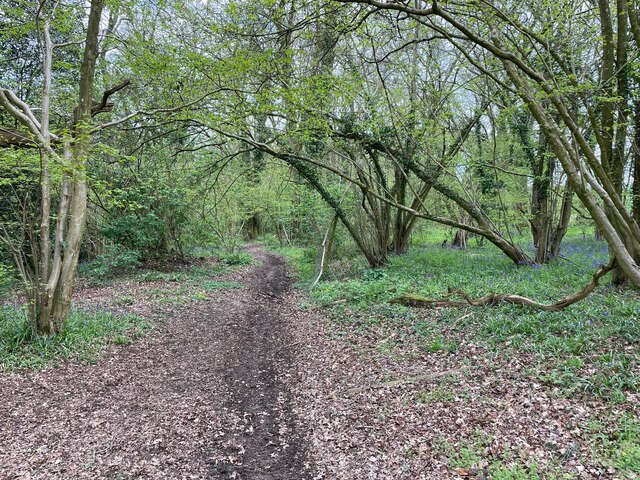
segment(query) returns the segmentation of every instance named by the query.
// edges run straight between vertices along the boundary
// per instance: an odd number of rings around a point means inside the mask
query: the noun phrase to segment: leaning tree
[[[525,104],[567,177],[570,187],[585,206],[610,248],[611,254],[619,269],[614,279],[617,284],[627,280],[640,287],[640,226],[626,200],[623,185],[624,173],[630,169],[629,160],[637,161],[638,155],[629,151],[629,146],[637,146],[637,127],[633,132],[631,101],[638,79],[630,61],[640,49],[640,32],[636,2],[599,0],[594,7],[579,1],[559,4],[536,0],[522,3],[509,0],[472,2],[339,0],[343,3],[354,3],[367,6],[361,12],[363,23],[374,12],[398,11],[397,22],[412,21],[420,23],[427,31],[444,37],[454,46],[485,76],[501,88],[519,97]],[[634,192],[640,180],[636,174]]]

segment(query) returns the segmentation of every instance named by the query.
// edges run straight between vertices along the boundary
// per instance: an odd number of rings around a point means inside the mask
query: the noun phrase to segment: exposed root
[[[461,297],[464,300],[433,300],[422,297],[416,295],[408,294],[390,300],[390,303],[400,304],[410,306],[428,308],[482,306],[494,306],[504,302],[519,305],[524,305],[544,311],[559,312],[589,296],[598,285],[599,280],[606,274],[614,269],[616,265],[616,261],[613,257],[608,265],[599,267],[590,280],[579,292],[562,298],[556,302],[551,304],[542,304],[523,296],[511,294],[501,294],[491,293],[475,299],[470,298],[466,293],[460,290],[449,287],[448,293],[444,298],[455,296]]]

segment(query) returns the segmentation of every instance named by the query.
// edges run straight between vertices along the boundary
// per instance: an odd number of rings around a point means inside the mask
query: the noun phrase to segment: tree
[[[640,285],[640,228],[621,196],[621,175],[628,128],[628,50],[639,48],[640,32],[637,21],[635,2],[617,1],[612,15],[608,1],[599,2],[597,11],[582,12],[580,2],[559,5],[542,2],[518,4],[511,2],[466,2],[454,4],[432,2],[427,6],[420,4],[414,7],[402,2],[381,2],[377,0],[344,0],[350,3],[368,4],[374,11],[398,11],[445,37],[463,53],[481,73],[501,87],[519,96],[532,114],[567,176],[571,188],[584,205],[608,243],[612,253],[625,277],[636,286]],[[497,62],[509,81],[504,81],[493,73]],[[574,42],[582,38],[580,45],[573,43],[567,49],[567,38]],[[594,72],[593,65],[602,65],[600,72]],[[618,28],[613,31],[613,17]],[[480,50],[489,56],[476,54]],[[576,98],[580,108],[574,108]]]
[[[44,2],[38,4],[34,14],[34,23],[41,46],[42,62],[42,80],[40,118],[36,117],[34,110],[9,88],[0,88],[0,105],[26,132],[19,134],[37,147],[40,156],[38,209],[36,217],[29,218],[26,211],[24,221],[20,228],[27,232],[17,237],[11,235],[6,224],[2,225],[2,240],[11,252],[28,295],[30,317],[39,334],[57,334],[64,328],[70,307],[87,210],[87,186],[86,165],[90,153],[91,121],[92,116],[108,108],[108,97],[118,89],[105,92],[101,102],[95,105],[92,98],[96,63],[98,56],[98,39],[104,0],[92,0],[89,6],[82,62],[79,68],[78,99],[68,131],[59,135],[52,132],[50,123],[51,111],[54,49],[63,47],[68,44],[54,44],[51,37],[51,22],[56,13],[56,5],[49,10]],[[52,217],[54,198],[53,186],[59,183],[59,192],[57,196],[57,214]],[[62,143],[62,153],[58,147]],[[62,178],[57,182],[58,174]]]
[[[389,253],[403,253],[408,247],[411,233],[420,217],[474,232],[489,239],[516,263],[528,263],[532,261],[514,242],[503,235],[495,221],[465,192],[443,180],[446,169],[463,147],[471,129],[480,119],[489,103],[481,101],[476,111],[469,114],[462,109],[457,113],[458,65],[463,57],[437,47],[415,50],[388,66],[386,59],[396,51],[403,52],[403,38],[393,38],[381,47],[376,41],[387,26],[383,21],[364,33],[353,29],[338,11],[327,12],[319,7],[317,11],[299,11],[296,17],[288,20],[289,33],[275,35],[268,21],[265,30],[244,28],[251,45],[256,35],[263,40],[259,54],[242,50],[243,60],[239,76],[244,74],[247,63],[253,60],[251,77],[231,80],[231,84],[244,91],[219,100],[216,107],[227,102],[228,107],[200,118],[202,124],[229,138],[243,141],[252,148],[286,162],[317,191],[345,227],[371,266],[383,266]],[[459,205],[473,224],[426,212],[424,206],[428,195],[434,191]],[[313,36],[299,35],[298,25],[308,25],[320,10],[328,19]],[[337,179],[346,180],[354,187],[339,194],[330,187]],[[287,38],[286,55],[282,54],[281,37]],[[272,14],[256,15],[257,19],[270,18]],[[416,33],[413,26],[408,30],[414,40]],[[417,69],[416,59],[424,65]]]

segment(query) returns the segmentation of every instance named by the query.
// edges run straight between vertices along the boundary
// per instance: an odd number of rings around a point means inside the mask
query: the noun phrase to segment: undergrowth
[[[229,253],[217,250],[207,251],[207,255],[183,261],[156,262],[144,265],[139,262],[139,256],[132,251],[111,252],[79,267],[80,273],[90,284],[101,286],[129,282],[139,283],[145,285],[138,294],[116,293],[113,298],[105,299],[119,310],[101,304],[92,309],[72,308],[65,330],[57,336],[39,336],[34,333],[28,321],[24,306],[9,303],[0,306],[0,370],[34,369],[47,367],[65,360],[94,362],[109,345],[127,344],[150,328],[152,324],[140,317],[128,314],[121,309],[142,300],[155,305],[183,306],[195,301],[207,300],[209,292],[243,287],[239,282],[219,280],[214,277],[230,273],[245,265],[253,263],[253,256],[244,252]],[[4,285],[2,273],[0,271],[0,288]]]
[[[10,371],[24,369],[38,369],[54,365],[66,360],[92,363],[111,345],[125,345],[142,336],[153,325],[140,317],[112,310],[106,307],[98,306],[91,310],[75,308],[71,310],[67,325],[61,334],[54,336],[40,336],[35,333],[29,323],[24,307],[9,304],[0,306],[0,371]]]
[[[551,302],[581,289],[597,267],[607,261],[607,246],[601,242],[570,239],[565,242],[562,261],[548,265],[518,266],[491,247],[472,247],[465,251],[435,246],[414,247],[405,255],[392,257],[385,269],[362,269],[355,264],[352,275],[339,279],[321,281],[310,292],[310,297],[338,323],[349,324],[363,330],[372,327],[396,330],[399,345],[411,341],[423,351],[456,351],[456,338],[461,335],[499,351],[511,349],[535,353],[539,363],[531,367],[531,374],[561,390],[565,394],[583,393],[596,395],[611,401],[624,401],[626,392],[640,392],[640,374],[637,370],[640,334],[640,301],[636,291],[620,291],[609,285],[609,276],[605,277],[597,291],[585,300],[560,313],[542,312],[531,308],[506,304],[496,307],[477,307],[428,310],[416,310],[388,303],[392,298],[409,293],[435,299],[445,297],[449,287],[462,290],[474,297],[494,292],[525,295],[541,302]],[[302,288],[308,285],[315,272],[315,257],[309,250],[288,248],[281,250],[297,267]]]
[[[367,338],[379,353],[399,359],[432,353],[457,355],[462,343],[473,343],[486,349],[488,356],[507,358],[520,354],[526,355],[528,368],[523,372],[531,381],[545,385],[553,396],[599,398],[623,412],[633,410],[630,399],[640,393],[640,299],[638,291],[617,289],[610,284],[610,275],[605,276],[596,291],[586,299],[559,313],[543,312],[527,307],[505,304],[497,306],[438,309],[414,309],[388,303],[392,298],[411,293],[433,299],[442,299],[451,287],[476,297],[491,293],[511,293],[550,303],[582,289],[598,266],[608,262],[608,252],[605,242],[568,237],[564,242],[561,260],[549,265],[517,266],[492,246],[479,247],[472,242],[466,251],[431,245],[416,245],[405,255],[392,257],[385,269],[367,269],[360,260],[350,261],[351,268],[345,268],[345,259],[330,262],[325,277],[308,292],[312,302],[323,308],[332,322],[331,335],[338,337],[352,333],[358,338]],[[640,473],[640,432],[636,415],[628,413],[601,425],[592,425],[594,456],[631,478]],[[315,250],[290,247],[278,250],[287,256],[298,272],[300,288],[308,289],[317,270]],[[522,472],[504,471],[501,464],[489,465],[491,478],[539,478],[535,464],[522,464]],[[420,401],[442,401],[438,392],[432,392]],[[452,457],[452,464],[463,451],[458,449]],[[470,466],[468,459],[457,463]],[[607,432],[599,437],[597,431]]]
[[[180,260],[172,259],[161,260],[146,264],[141,262],[138,254],[134,251],[121,251],[116,254],[112,252],[102,255],[91,261],[80,264],[78,270],[81,276],[95,286],[106,285],[116,282],[133,280],[144,282],[171,281],[177,282],[186,281],[195,281],[213,276],[231,273],[241,267],[252,264],[254,260],[253,256],[245,252],[236,252],[230,253],[222,250],[202,249],[197,257],[189,257]]]

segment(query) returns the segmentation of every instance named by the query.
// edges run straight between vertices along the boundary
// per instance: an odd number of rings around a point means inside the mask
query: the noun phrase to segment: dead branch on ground
[[[390,300],[389,303],[426,308],[438,308],[480,306],[495,306],[501,303],[508,303],[527,306],[544,311],[559,312],[589,296],[598,285],[600,279],[616,267],[616,259],[612,258],[609,263],[598,268],[588,283],[577,293],[564,297],[552,304],[543,304],[521,295],[491,293],[475,299],[471,298],[463,291],[449,287],[448,294],[442,300],[433,300],[413,294],[407,294]],[[444,300],[454,296],[460,297],[464,300]]]

